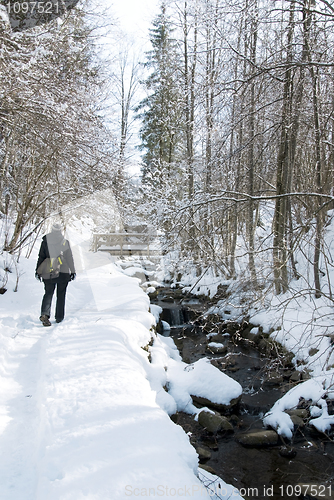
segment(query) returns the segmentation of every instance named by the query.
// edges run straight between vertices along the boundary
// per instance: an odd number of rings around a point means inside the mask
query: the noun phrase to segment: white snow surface
[[[224,346],[224,344],[215,342],[209,342],[208,345],[208,347],[221,348],[225,347]]]
[[[265,416],[263,420],[265,425],[275,428],[279,434],[291,439],[293,434],[293,430],[294,426],[289,415],[284,410],[296,408],[301,398],[312,401],[311,413],[315,418],[311,419],[310,423],[320,431],[323,432],[330,429],[332,423],[334,425],[334,415],[328,415],[328,410],[325,396],[334,399],[334,395],[333,384],[327,385],[328,381],[325,377],[316,377],[294,387],[275,403],[273,407]]]
[[[0,500],[114,500],[134,497],[171,496],[178,498],[189,496],[195,499],[213,497],[203,485],[203,473],[211,486],[218,480],[220,485],[215,498],[229,498],[232,490],[234,498],[241,498],[237,490],[202,471],[201,482],[198,476],[198,457],[185,432],[167,416],[178,408],[189,405],[189,393],[215,397],[217,401],[227,401],[241,392],[240,386],[204,360],[190,365],[183,364],[172,340],[158,335],[151,350],[152,364],[145,349],[152,337],[150,329],[155,323],[159,312],[157,308],[150,314],[148,297],[139,285],[139,280],[125,275],[112,262],[112,258],[104,253],[90,254],[87,234],[79,235],[74,232],[75,258],[79,262],[77,279],[68,286],[65,321],[48,328],[43,327],[38,318],[44,286],[33,278],[38,248],[34,249],[30,259],[21,258],[19,288],[14,294],[15,274],[10,274],[6,293],[1,295],[0,332]],[[167,384],[172,388],[168,394],[163,387]]]
[[[227,405],[231,400],[240,396],[242,392],[242,388],[240,384],[213,366],[210,361],[204,358],[190,364],[182,362],[178,351],[172,339],[158,335],[158,338],[151,350],[152,362],[152,367],[161,374],[155,376],[156,380],[160,380],[160,387],[168,386],[168,393],[162,390],[158,394],[158,398],[160,405],[164,408],[167,413],[172,414],[177,410],[196,415],[202,410],[194,406],[192,400],[191,396],[197,396],[206,398],[215,403]]]
[[[169,386],[169,392],[174,398],[178,406],[178,410],[197,414],[200,410],[192,404],[191,395],[207,398],[214,403],[228,405],[232,399],[239,397],[242,392],[242,388],[239,383],[218,370],[207,359],[203,358],[190,365],[179,361],[171,359],[168,366]]]

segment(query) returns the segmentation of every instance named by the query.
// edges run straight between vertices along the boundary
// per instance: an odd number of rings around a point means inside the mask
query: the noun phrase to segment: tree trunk
[[[287,195],[291,189],[296,150],[297,139],[299,124],[299,117],[303,92],[304,80],[303,69],[299,81],[296,94],[296,101],[294,104],[293,84],[293,80],[291,67],[292,63],[292,48],[295,25],[294,14],[295,16],[295,2],[291,2],[290,7],[290,11],[287,42],[287,68],[285,72],[284,82],[281,135],[277,161],[276,190],[277,197],[275,205],[273,228],[274,237],[273,242],[274,278],[276,294],[285,293],[288,288],[288,273],[287,269],[288,253],[288,233],[289,231],[290,247],[292,249],[292,226],[289,222],[291,219],[291,204]],[[302,58],[305,59],[305,53]]]
[[[247,227],[249,250],[249,268],[252,282],[256,285],[257,280],[256,273],[256,269],[254,255],[255,245],[254,202],[252,198],[254,195],[254,183],[255,161],[254,153],[255,147],[255,114],[256,110],[255,93],[255,79],[251,78],[249,117],[249,140],[248,163],[248,193],[250,197],[248,213]],[[258,19],[258,9],[257,0],[254,0],[250,10],[250,48],[249,46],[251,63],[250,72],[254,75],[256,60],[257,41]]]
[[[305,42],[305,47],[309,64],[310,62],[309,69],[312,85],[312,96],[313,112],[315,143],[315,176],[317,191],[320,195],[322,192],[322,169],[321,146],[321,137],[319,111],[318,94],[318,75],[312,64],[312,57],[309,39],[310,30],[313,20],[313,15],[312,10],[315,5],[315,0],[305,0],[303,12],[304,16]],[[314,259],[313,264],[315,291],[315,298],[321,298],[320,268],[320,261],[322,237],[324,222],[324,214],[322,208],[322,199],[320,196],[317,203],[316,218],[316,232],[314,242]]]
[[[194,132],[195,110],[195,81],[197,58],[197,11],[195,13],[193,43],[191,60],[189,56],[189,34],[190,28],[188,18],[189,13],[187,0],[185,0],[183,14],[183,35],[184,57],[184,78],[185,100],[185,125],[186,147],[187,180],[188,186],[188,197],[190,204],[190,213],[188,227],[189,240],[186,246],[195,255],[196,250],[195,239],[195,231],[194,210],[192,205],[194,196]]]

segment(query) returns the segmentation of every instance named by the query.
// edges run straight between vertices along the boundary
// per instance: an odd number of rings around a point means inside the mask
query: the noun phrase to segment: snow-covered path
[[[40,439],[41,425],[41,378],[42,362],[44,358],[46,340],[43,336],[41,330],[36,327],[19,329],[19,323],[14,323],[14,327],[7,327],[11,332],[11,336],[6,338],[1,347],[2,354],[0,363],[1,379],[0,395],[1,401],[0,467],[0,498],[6,500],[12,498],[32,498],[36,485],[36,468],[38,443]]]
[[[74,498],[124,498],[126,485],[135,488],[156,487],[162,482],[170,483],[170,474],[177,478],[185,463],[195,466],[196,462],[191,453],[178,459],[172,451],[171,440],[177,448],[179,440],[187,441],[184,432],[172,425],[167,425],[168,416],[157,406],[144,370],[139,349],[128,344],[126,336],[129,326],[144,339],[147,331],[131,320],[116,319],[106,314],[96,322],[96,313],[83,313],[83,324],[80,328],[75,320],[70,337],[64,323],[50,339],[47,347],[48,361],[45,373],[45,443],[42,443],[41,460],[36,499]],[[166,465],[168,469],[168,479],[166,475]],[[161,433],[162,428],[168,432]],[[189,467],[189,481],[191,472]]]

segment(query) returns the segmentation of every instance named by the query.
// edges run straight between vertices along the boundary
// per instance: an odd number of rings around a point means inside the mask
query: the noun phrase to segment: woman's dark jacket
[[[62,262],[60,269],[60,273],[59,280],[62,281],[65,279],[69,279],[70,275],[76,272],[75,269],[73,257],[69,242],[69,241],[65,239],[60,231],[54,231],[44,236],[43,236],[36,267],[36,272],[42,262],[47,258],[56,258],[62,253],[63,257]]]

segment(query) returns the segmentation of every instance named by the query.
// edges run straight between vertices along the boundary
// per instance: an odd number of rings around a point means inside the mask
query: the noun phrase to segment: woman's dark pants
[[[66,291],[69,279],[69,275],[61,273],[58,278],[54,279],[47,279],[43,280],[44,284],[45,292],[42,301],[41,312],[41,316],[43,315],[52,316],[50,314],[53,295],[56,287],[57,287],[56,296],[56,304],[55,319],[59,322],[63,320],[65,311],[65,301]]]

